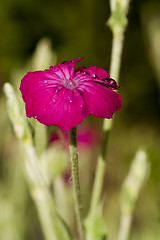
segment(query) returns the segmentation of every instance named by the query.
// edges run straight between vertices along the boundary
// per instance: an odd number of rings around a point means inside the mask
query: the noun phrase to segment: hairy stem
[[[70,130],[69,134],[70,150],[72,168],[72,172],[73,188],[74,201],[76,216],[80,240],[84,240],[84,232],[82,220],[82,206],[81,195],[79,177],[78,159],[77,144],[77,131],[76,127],[74,127]]]

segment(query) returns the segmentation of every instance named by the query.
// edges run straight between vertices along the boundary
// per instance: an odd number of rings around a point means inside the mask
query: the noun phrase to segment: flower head
[[[76,64],[84,58],[79,58],[70,62],[66,61],[59,64],[44,71],[28,72],[21,81],[20,91],[21,91],[23,99],[25,103],[26,113],[27,117],[33,117],[43,124],[48,125],[56,125],[66,132],[83,121],[83,119],[89,116],[90,114],[96,117],[108,118],[112,118],[115,111],[120,110],[122,102],[121,96],[112,90],[119,89],[114,79],[111,79],[107,71],[96,66],[85,68],[82,66],[76,70],[75,69]]]

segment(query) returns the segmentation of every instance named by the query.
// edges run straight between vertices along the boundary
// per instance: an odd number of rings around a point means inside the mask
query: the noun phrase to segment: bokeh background
[[[109,16],[109,1],[101,0],[26,0],[0,1],[0,110],[1,114],[0,121],[0,240],[44,239],[35,207],[27,188],[19,162],[19,144],[16,138],[7,114],[5,97],[3,91],[3,84],[8,81],[13,85],[20,99],[19,89],[20,81],[25,72],[33,69],[33,58],[38,42],[43,39],[47,39],[52,53],[53,65],[62,61],[74,59],[85,55],[83,62],[84,66],[96,65],[109,71],[112,35],[107,23]],[[108,147],[108,160],[104,188],[104,215],[108,229],[110,238],[114,240],[118,229],[120,212],[118,207],[120,189],[136,151],[142,146],[146,151],[150,162],[150,175],[143,188],[139,197],[134,214],[130,239],[154,240],[159,239],[160,233],[160,108],[160,2],[155,0],[132,0],[128,16],[129,22],[125,37],[120,78],[120,87],[119,92],[123,98],[123,106],[120,112],[116,113]],[[90,197],[87,188],[91,189],[96,165],[96,158],[100,144],[100,133],[102,120],[89,117],[81,126],[94,128],[93,141],[95,145],[89,143],[88,148],[82,146],[82,152],[81,175],[83,199],[86,205],[86,214]],[[47,129],[48,146],[52,135],[58,130],[52,126]],[[71,184],[67,184],[68,194],[70,194]],[[73,230],[73,215],[70,226]],[[56,137],[53,137],[53,148]],[[69,200],[71,210],[72,200]],[[69,170],[69,160],[67,170]]]

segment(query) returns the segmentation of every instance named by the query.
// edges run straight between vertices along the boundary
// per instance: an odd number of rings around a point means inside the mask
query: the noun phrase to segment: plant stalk
[[[89,212],[89,226],[86,239],[89,240],[95,240],[94,235],[93,233],[96,226],[96,221],[97,209],[100,203],[101,196],[103,183],[104,179],[106,164],[107,146],[108,144],[109,134],[112,126],[113,120],[104,119],[103,126],[103,140],[101,152],[98,157],[98,159],[96,171],[96,175],[93,187],[92,195],[91,200],[91,206]],[[123,46],[124,38],[124,34],[127,24],[123,25],[125,26],[120,26],[118,22],[116,24],[116,21],[114,27],[111,23],[110,27],[113,34],[112,45],[111,59],[110,70],[110,76],[118,82],[120,73],[121,59]],[[115,22],[114,16],[114,12],[117,5],[119,7],[115,0],[115,4],[113,4],[113,8],[111,5],[111,17]],[[126,1],[127,5],[122,8],[126,10],[123,13],[123,17],[126,18],[126,13],[127,15],[129,1]],[[111,1],[110,5],[113,2]]]
[[[118,235],[118,240],[127,240],[128,238],[129,233],[131,224],[132,216],[133,215],[129,213],[127,214],[126,212],[126,215],[123,215],[121,216],[120,227]]]
[[[77,129],[78,128],[74,127],[69,131],[69,137],[70,147],[69,145],[70,151],[71,160],[72,168],[72,175],[73,187],[73,191],[75,210],[76,216],[78,228],[80,240],[84,240],[84,232],[82,220],[82,208],[81,193],[80,188],[79,173],[78,160],[77,143]]]

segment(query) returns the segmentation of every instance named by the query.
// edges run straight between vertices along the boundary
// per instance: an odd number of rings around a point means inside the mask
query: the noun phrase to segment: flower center
[[[76,84],[73,79],[66,79],[65,82],[64,86],[69,89],[74,89],[76,86]]]

